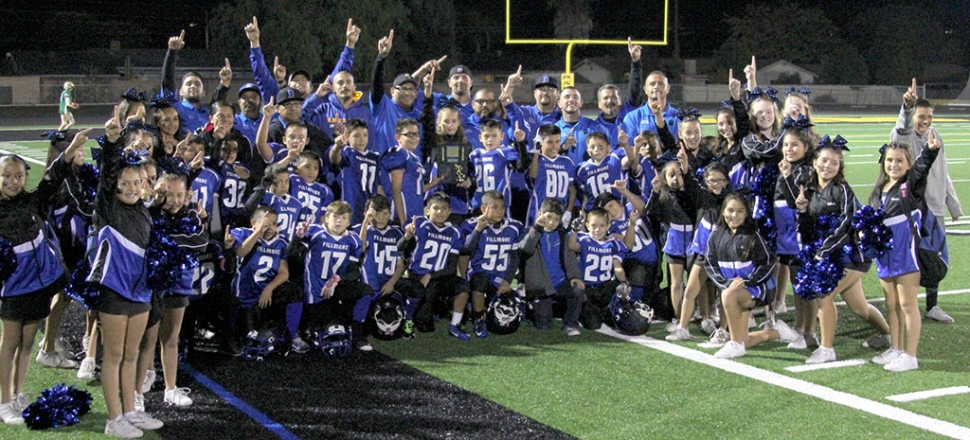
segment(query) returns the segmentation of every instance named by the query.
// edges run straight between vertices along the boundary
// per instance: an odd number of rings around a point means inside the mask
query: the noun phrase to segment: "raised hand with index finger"
[[[903,103],[906,108],[909,109],[913,108],[918,100],[917,85],[916,78],[913,78],[911,87],[904,93],[903,98]]]
[[[256,48],[260,46],[260,31],[258,25],[257,18],[253,16],[252,22],[246,25],[244,29],[247,37],[251,44],[251,48]]]
[[[634,45],[632,41],[632,37],[628,37],[628,51],[631,56],[631,60],[634,62],[639,62],[641,58],[642,52],[642,47],[638,45]]]
[[[220,80],[220,84],[224,87],[228,87],[231,82],[233,75],[229,59],[225,57],[225,63],[224,67],[220,70],[219,74]]]
[[[378,53],[381,58],[384,59],[388,56],[393,46],[394,29],[391,29],[388,36],[381,38],[378,43]]]
[[[353,19],[349,17],[348,21],[346,35],[346,46],[351,49],[355,48],[355,45],[359,38],[361,31],[359,27],[353,24]]]
[[[174,37],[170,37],[168,43],[168,48],[174,51],[181,50],[184,46],[184,42],[185,32],[183,28],[179,36]]]

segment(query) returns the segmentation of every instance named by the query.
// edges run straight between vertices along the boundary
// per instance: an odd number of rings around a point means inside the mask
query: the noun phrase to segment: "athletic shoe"
[[[29,403],[26,397],[23,393],[18,393],[12,401],[14,408],[22,413],[27,407]]]
[[[823,363],[832,362],[836,360],[836,354],[834,348],[820,347],[814,351],[810,357],[806,360],[806,364],[819,364]]]
[[[88,380],[93,380],[95,375],[96,365],[95,359],[89,357],[82,360],[80,367],[77,374],[77,379]]]
[[[788,347],[790,349],[803,350],[808,348],[806,340],[803,334],[798,334],[796,338],[789,342]]]
[[[909,371],[918,369],[918,362],[917,358],[901,351],[896,358],[891,362],[883,367],[886,371],[899,372]]]
[[[807,333],[803,333],[804,339],[805,337],[806,344],[808,348],[816,348],[820,347],[820,342],[818,338],[816,333],[809,333],[805,332]]]
[[[695,308],[694,312],[691,318],[691,322],[694,322],[701,321],[702,317],[701,313],[699,309],[700,308]]]
[[[136,410],[124,415],[124,418],[133,426],[141,430],[156,430],[161,428],[165,425],[163,422],[153,417],[149,414],[143,411],[138,411]]]
[[[579,336],[581,335],[581,331],[577,327],[569,326],[564,326],[562,330],[565,335],[569,337]]]
[[[751,315],[749,315],[748,324],[747,322],[748,329],[751,329],[757,326],[757,324],[754,318],[753,314]]]
[[[675,318],[671,320],[671,321],[666,327],[666,332],[669,333],[676,331],[676,329],[680,328],[679,323],[679,319]]]
[[[67,359],[57,352],[47,352],[42,349],[39,349],[36,359],[37,362],[47,367],[54,368],[72,369],[78,367],[78,363]]]
[[[954,323],[954,319],[948,314],[944,311],[938,306],[934,306],[934,307],[926,312],[925,317],[941,323],[951,324]]]
[[[472,337],[462,329],[462,328],[452,324],[448,328],[449,334],[454,337],[462,341],[469,341]]]
[[[356,348],[363,352],[370,352],[374,350],[373,346],[364,335],[355,339]]]
[[[773,306],[773,309],[776,314],[782,314],[787,312],[788,308],[786,304],[783,303],[776,306]]]
[[[87,353],[89,349],[90,345],[90,336],[87,336],[82,339],[82,347],[84,352]]]
[[[76,357],[74,353],[72,353],[66,345],[64,340],[61,338],[57,338],[55,341],[55,351],[60,354],[64,357],[69,360],[76,360]]]
[[[144,396],[143,394],[136,392],[134,396],[134,410],[136,411],[145,412]]]
[[[291,350],[296,353],[308,353],[310,346],[300,338],[294,338],[291,345]]]
[[[701,321],[701,327],[703,334],[710,334],[716,331],[717,327],[717,323],[713,319],[709,318]]]
[[[724,329],[719,328],[711,334],[710,341],[708,341],[712,344],[725,345],[730,339],[730,335],[728,331]]]
[[[141,393],[144,394],[150,392],[158,374],[153,370],[147,370],[146,375],[141,388]]]
[[[693,339],[688,329],[680,327],[678,327],[675,331],[667,335],[665,338],[668,341],[687,341]]]
[[[897,358],[900,354],[905,352],[898,350],[894,347],[890,347],[881,354],[872,358],[872,362],[879,365],[887,365]]]
[[[782,342],[789,343],[796,340],[801,336],[793,330],[783,321],[779,319],[775,321],[773,328],[775,330],[779,333],[779,337]]]
[[[164,403],[179,407],[183,407],[193,405],[193,400],[187,396],[192,391],[188,388],[173,388],[175,389],[165,391],[164,398]]]
[[[0,417],[5,424],[15,425],[19,425],[24,424],[24,420],[22,416],[22,411],[18,411],[14,406],[14,402],[12,401],[5,404],[0,405]]]
[[[109,436],[120,438],[132,439],[133,438],[139,438],[143,436],[143,431],[133,425],[123,416],[120,416],[113,420],[107,420],[104,433]]]
[[[403,337],[406,339],[415,339],[415,326],[413,320],[406,320],[404,327],[404,332]]]
[[[728,341],[723,347],[714,354],[714,358],[725,359],[730,359],[743,356],[746,354],[746,350],[743,344],[735,341]]]
[[[486,338],[488,335],[485,319],[482,319],[474,321],[473,326],[473,330],[476,337],[481,338]]]
[[[881,349],[886,347],[891,344],[891,338],[889,334],[881,335],[877,334],[870,337],[865,341],[863,342],[862,346],[866,348]]]

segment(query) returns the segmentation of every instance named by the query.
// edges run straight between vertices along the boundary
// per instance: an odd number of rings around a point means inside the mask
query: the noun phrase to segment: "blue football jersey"
[[[475,273],[484,273],[496,287],[504,280],[509,270],[510,254],[517,251],[513,249],[523,232],[523,224],[515,220],[506,219],[501,225],[490,225],[482,231],[478,242],[478,246],[474,249],[466,249],[471,256],[468,273],[469,280]],[[473,233],[477,225],[477,218],[472,218],[462,224],[462,234],[466,237]]]
[[[592,210],[595,197],[602,193],[609,191],[618,198],[622,199],[622,195],[618,191],[609,189],[615,181],[625,179],[625,172],[623,171],[621,159],[614,154],[610,154],[600,162],[595,162],[591,159],[579,165],[576,175],[577,184],[582,188],[582,192],[586,200],[584,207],[586,211]]]
[[[481,199],[485,192],[493,190],[501,192],[507,200],[511,200],[510,177],[512,165],[518,160],[518,153],[514,147],[503,146],[494,150],[476,149],[470,153],[469,160],[473,165],[472,171],[474,175],[469,177],[474,178],[477,185],[472,201],[472,209],[480,207],[482,203]]]
[[[421,276],[444,269],[448,264],[448,258],[453,255],[458,255],[464,246],[461,232],[449,223],[439,227],[425,217],[417,217],[416,247],[409,266],[412,275]]]
[[[192,196],[191,201],[196,204],[201,200],[207,213],[213,213],[215,200],[216,196],[220,193],[220,189],[222,185],[222,179],[220,174],[209,167],[204,167],[199,174],[192,182]]]
[[[278,274],[281,261],[286,260],[286,253],[287,241],[278,233],[274,238],[268,241],[260,238],[247,257],[238,257],[239,264],[231,285],[232,292],[238,297],[243,308],[248,308],[256,305],[263,290]],[[253,235],[253,230],[249,228],[234,228],[229,233],[235,238],[234,249],[238,249],[246,239]]]
[[[538,160],[538,171],[531,191],[527,223],[532,224],[536,218],[539,208],[544,200],[548,198],[554,198],[560,200],[566,207],[569,196],[569,190],[575,183],[576,166],[568,156],[562,155],[552,159],[540,154]]]
[[[234,166],[244,167],[239,161],[232,165],[222,161],[220,171],[222,181],[222,185],[220,193],[220,213],[222,217],[222,224],[225,228],[229,220],[242,217],[245,211],[245,204],[248,185],[248,181],[236,173]]]
[[[580,265],[583,269],[583,282],[589,285],[598,285],[610,281],[614,274],[614,259],[622,261],[627,252],[626,245],[610,237],[603,241],[596,240],[586,233],[578,233],[577,240],[581,248],[580,253]]]
[[[659,257],[657,245],[650,234],[648,221],[643,218],[637,220],[635,228],[635,239],[633,248],[629,249],[624,259],[628,259],[648,265],[657,264]],[[622,235],[626,235],[629,225],[628,220],[615,220],[611,222],[610,234],[614,233]]]
[[[271,193],[267,192],[263,197],[261,204],[273,208],[277,213],[278,218],[277,225],[277,229],[286,241],[290,241],[294,235],[296,226],[300,219],[309,217],[309,210],[305,209],[301,202],[288,194],[283,197],[278,197]]]
[[[386,181],[385,193],[391,194],[391,181],[390,172],[403,169],[402,194],[405,206],[406,217],[419,216],[423,214],[424,200],[424,187],[426,170],[418,156],[414,153],[396,145],[381,158],[381,163]]]
[[[290,176],[290,183],[289,194],[298,199],[306,210],[299,221],[305,221],[309,220],[313,223],[317,223],[322,218],[326,212],[326,208],[334,201],[334,195],[330,188],[323,184],[318,182],[307,182],[301,177],[295,174]]]
[[[339,181],[341,186],[341,198],[350,205],[353,210],[351,224],[358,224],[363,221],[367,199],[377,193],[378,179],[378,171],[380,167],[380,155],[372,151],[360,151],[350,146],[346,146],[341,149],[342,158],[340,165]]]
[[[304,240],[309,244],[305,262],[304,283],[308,303],[313,304],[323,301],[322,291],[329,278],[336,274],[345,274],[349,263],[360,263],[363,248],[360,236],[348,229],[344,234],[339,236],[331,234],[321,225],[310,225]]]
[[[382,287],[393,275],[399,260],[399,255],[397,249],[397,244],[404,234],[400,227],[393,225],[389,225],[382,230],[372,226],[368,226],[366,250],[362,267],[362,280],[375,291],[379,291]],[[360,230],[359,226],[354,229]]]

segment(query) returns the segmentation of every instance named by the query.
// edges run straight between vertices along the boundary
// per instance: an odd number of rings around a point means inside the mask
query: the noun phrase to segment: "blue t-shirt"
[[[448,266],[448,259],[453,255],[457,256],[464,246],[461,232],[449,223],[439,227],[425,217],[417,217],[416,247],[411,259],[409,267],[411,274],[418,277],[441,270]]]
[[[514,250],[515,245],[519,240],[524,229],[523,224],[515,220],[507,219],[498,226],[490,225],[482,231],[476,249],[465,249],[471,256],[468,272],[469,280],[475,273],[484,273],[496,288],[504,280],[509,271],[510,255]],[[477,218],[471,218],[464,222],[461,229],[463,236],[468,237],[474,232],[478,222]]]
[[[254,119],[250,119],[242,113],[235,114],[235,120],[233,128],[237,130],[248,139],[251,145],[256,145],[256,134],[263,117],[262,111],[260,112],[255,120]]]
[[[587,198],[583,208],[587,211],[592,210],[595,197],[602,193],[609,191],[618,198],[622,199],[622,195],[617,190],[609,188],[618,180],[622,180],[626,177],[622,165],[622,160],[612,153],[599,162],[595,162],[591,159],[584,162],[577,167],[576,178],[577,184],[581,189],[583,195]]]
[[[632,139],[644,131],[648,130],[657,133],[656,118],[648,105],[644,105],[631,112],[624,117],[621,127]],[[679,141],[679,125],[680,121],[677,117],[677,111],[669,103],[663,113],[664,120],[667,128],[674,138]]]
[[[561,131],[561,145],[565,143],[570,133],[576,138],[577,144],[565,153],[577,164],[589,159],[587,152],[587,139],[590,134],[594,132],[599,132],[608,135],[608,131],[602,125],[591,119],[586,117],[582,117],[575,123],[569,123],[560,118],[555,124]]]
[[[287,260],[286,252],[287,242],[280,234],[276,234],[270,241],[260,238],[247,257],[238,257],[239,265],[231,286],[232,291],[238,297],[243,308],[249,308],[257,304],[263,290],[278,274],[281,261]],[[243,242],[253,234],[253,230],[249,228],[234,228],[229,233],[235,238],[234,249],[241,247]]]
[[[469,177],[474,178],[477,185],[472,201],[472,209],[481,207],[483,193],[493,190],[498,191],[504,195],[507,201],[511,201],[510,176],[511,168],[519,158],[516,149],[512,147],[504,146],[494,150],[476,149],[470,153],[469,160],[473,165],[472,171],[474,175]]]
[[[399,226],[389,225],[382,230],[372,226],[368,226],[366,252],[362,266],[362,280],[371,287],[375,292],[380,290],[383,286],[394,274],[395,269],[399,261],[399,255],[397,251],[397,244],[404,234]],[[359,225],[354,228],[360,230]]]
[[[583,280],[585,284],[595,286],[610,281],[613,277],[615,260],[621,263],[627,252],[627,248],[620,242],[611,237],[601,241],[596,240],[586,233],[580,232],[577,238],[580,248],[580,265],[583,269]]]
[[[205,105],[201,105],[197,108],[184,99],[174,105],[180,116],[183,127],[191,133],[207,125],[209,121],[210,111]]]
[[[344,234],[339,236],[331,234],[321,225],[311,224],[304,239],[309,244],[305,263],[304,282],[307,295],[307,303],[312,304],[323,301],[322,290],[329,279],[335,274],[339,275],[346,274],[349,263],[359,263],[362,255],[363,247],[360,237],[354,232],[347,230]]]
[[[527,221],[530,224],[534,223],[539,208],[544,200],[548,198],[554,198],[559,200],[566,206],[569,196],[569,189],[575,185],[576,166],[568,156],[562,155],[552,159],[540,154],[538,158],[538,171],[532,188],[530,192],[530,200]]]

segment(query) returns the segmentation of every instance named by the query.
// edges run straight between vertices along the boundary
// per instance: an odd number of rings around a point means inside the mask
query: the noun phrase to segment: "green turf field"
[[[686,438],[942,438],[931,430],[951,423],[950,437],[970,439],[970,393],[901,403],[893,402],[887,396],[949,387],[970,386],[970,295],[966,268],[970,258],[970,237],[950,235],[951,272],[941,285],[940,305],[956,319],[956,324],[944,325],[924,320],[919,356],[920,371],[891,374],[872,364],[796,373],[784,368],[801,365],[810,352],[789,350],[775,341],[748,351],[748,355],[736,361],[709,362],[714,350],[698,348],[696,342],[667,344],[661,324],[653,327],[641,345],[591,331],[569,340],[556,331],[538,332],[525,324],[517,334],[463,343],[447,336],[442,323],[435,334],[420,334],[416,340],[375,343],[376,349],[422,370],[580,438],[605,439]],[[878,171],[876,163],[878,147],[888,141],[894,115],[819,123],[819,134],[840,134],[848,140],[846,176],[861,200],[867,198]],[[100,438],[106,414],[99,388],[80,383],[71,371],[56,371],[32,365],[27,387],[32,399],[41,388],[62,382],[85,386],[95,395],[93,414],[83,417],[80,427],[58,432],[35,433],[0,425],[0,438]],[[951,176],[961,200],[970,205],[970,122],[936,122],[943,137]],[[860,345],[873,332],[841,306],[835,350],[841,360],[870,358],[878,353]],[[46,142],[3,142],[0,150],[23,152],[41,161],[45,156]],[[882,293],[873,269],[863,280],[864,292],[883,313]],[[40,177],[40,165],[31,169],[32,186]],[[791,323],[793,311],[779,316]],[[706,135],[714,133],[713,125],[705,124]],[[699,336],[701,330],[692,326],[692,333]]]

